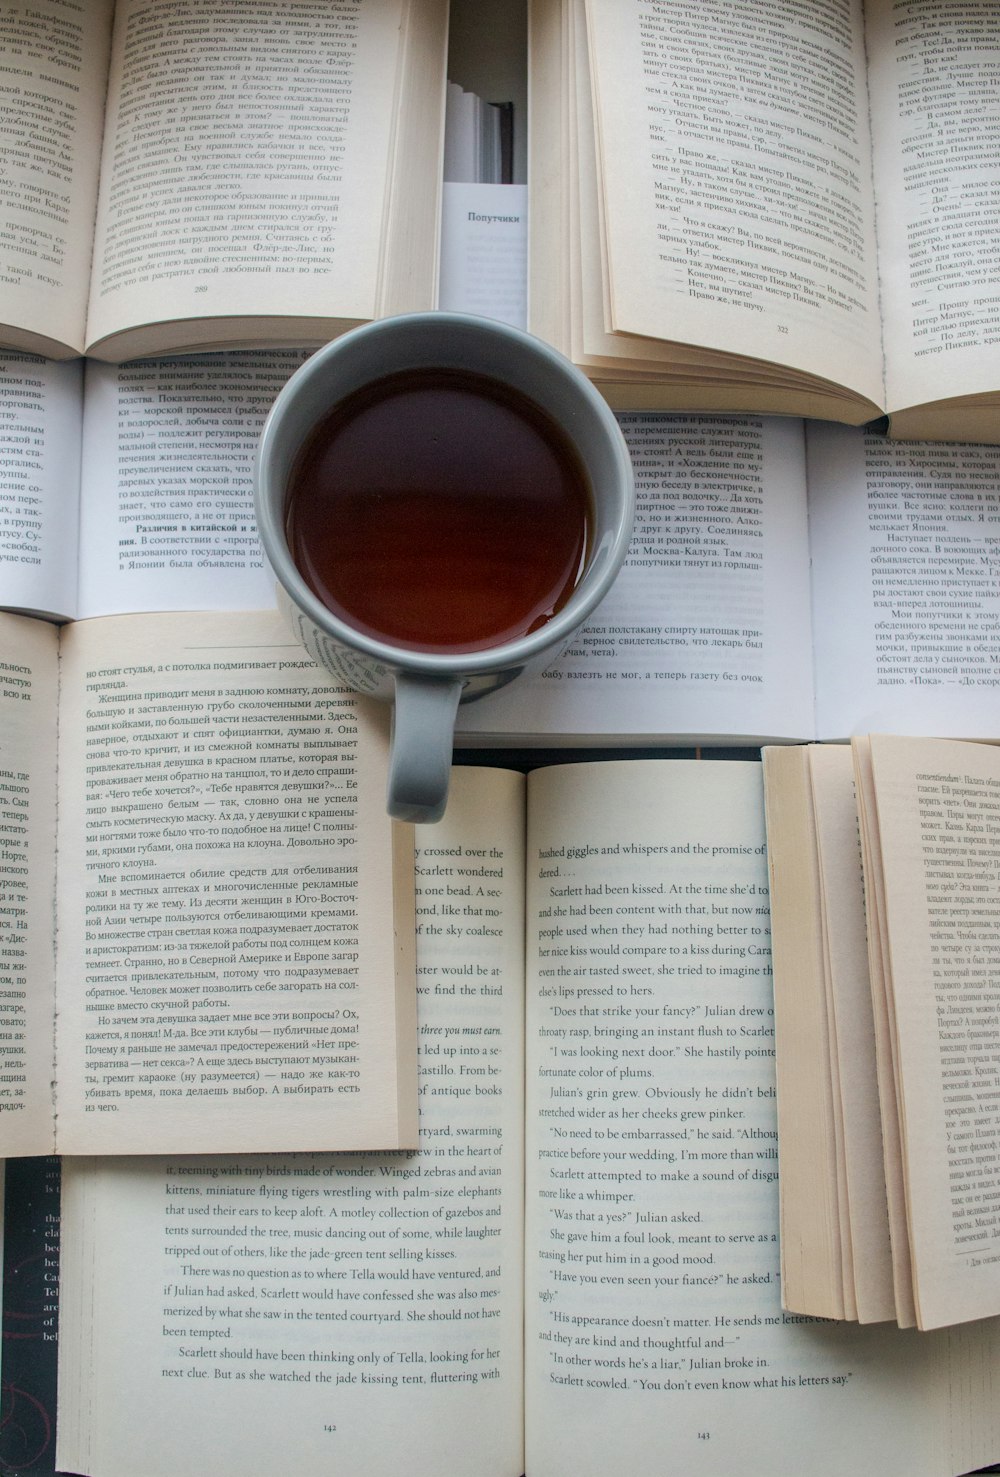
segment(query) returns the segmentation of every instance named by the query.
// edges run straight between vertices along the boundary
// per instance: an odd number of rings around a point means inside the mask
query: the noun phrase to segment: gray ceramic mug
[[[395,703],[387,806],[392,816],[411,821],[437,821],[445,810],[457,705],[496,691],[523,673],[538,672],[552,663],[608,591],[627,552],[633,517],[633,476],[628,450],[614,415],[587,379],[566,359],[537,338],[497,322],[459,314],[433,312],[380,319],[345,334],[316,353],[294,373],[272,406],[260,439],[255,470],[256,519],[264,549],[277,578],[279,604],[311,657],[353,690]],[[530,399],[567,434],[587,474],[593,501],[593,531],[584,568],[567,602],[539,628],[522,637],[484,650],[441,654],[396,647],[355,630],[330,611],[305,582],[290,553],[285,526],[288,486],[303,446],[318,423],[348,395],[393,373],[424,368],[455,370],[489,376]]]

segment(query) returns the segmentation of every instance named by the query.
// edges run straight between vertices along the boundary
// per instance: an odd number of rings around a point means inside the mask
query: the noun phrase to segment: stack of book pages
[[[866,0],[864,6],[778,0],[768,5],[623,5],[620,0],[541,0],[531,7],[531,326],[579,362],[618,408],[777,412],[859,423],[889,414],[892,433],[906,438],[996,440],[999,436],[994,202],[1000,174],[1000,144],[982,122],[989,107],[1000,19],[995,8],[969,2],[931,9],[919,0]]]
[[[782,1294],[785,1308],[831,1318],[885,1320],[929,1330],[1000,1313],[1000,1177],[997,1156],[1000,1104],[996,966],[1000,927],[1000,752],[991,744],[874,735],[845,745],[764,749],[764,762],[773,934],[781,1208]]]

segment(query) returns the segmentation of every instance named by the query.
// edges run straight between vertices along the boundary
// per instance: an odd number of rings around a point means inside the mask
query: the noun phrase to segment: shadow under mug
[[[502,323],[461,314],[430,312],[379,319],[349,332],[318,351],[294,373],[276,399],[261,434],[255,468],[256,515],[261,541],[278,581],[278,603],[307,652],[337,680],[358,692],[395,703],[387,800],[389,814],[408,821],[436,821],[445,813],[457,706],[496,691],[523,674],[538,672],[551,664],[607,593],[627,553],[634,509],[633,474],[628,450],[614,414],[583,374],[545,342]],[[441,654],[402,648],[359,632],[332,613],[305,582],[290,553],[285,526],[288,487],[304,446],[316,426],[348,395],[391,374],[425,368],[455,370],[487,376],[527,397],[558,425],[574,447],[589,481],[593,526],[586,563],[566,603],[536,631],[484,650]]]

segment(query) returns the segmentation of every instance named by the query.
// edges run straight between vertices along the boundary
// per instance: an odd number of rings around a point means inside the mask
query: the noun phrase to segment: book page
[[[995,1050],[997,1007],[994,987],[997,931],[996,883],[1000,858],[1000,753],[994,746],[871,735],[870,752],[880,837],[897,1077],[907,1215],[918,1324],[927,1328],[981,1318],[1000,1310],[996,1274],[1000,1253],[1000,1183],[995,1152],[1000,1113]]]
[[[584,0],[552,0],[544,6],[532,5],[531,63],[533,83],[532,127],[536,137],[532,171],[529,323],[533,330],[559,346],[593,378],[614,408],[624,410],[739,411],[826,414],[857,420],[865,403],[826,380],[798,376],[760,360],[677,342],[608,331],[610,307],[606,278],[606,257],[595,149],[594,104],[587,48]],[[874,403],[866,414],[878,413]]]
[[[853,1255],[853,1272],[859,1321],[868,1322],[896,1317],[903,1324],[895,1306],[876,1062],[876,1047],[865,926],[865,900],[851,749],[841,745],[818,745],[808,750],[824,915],[824,943],[828,967],[840,1101],[843,1118],[844,1163]]]
[[[995,240],[999,218],[996,195],[1000,156],[1000,140],[994,126],[996,111],[995,81],[1000,42],[995,5],[989,0],[965,0],[945,6],[930,6],[921,0],[865,0],[869,61],[888,410],[954,397],[996,392],[998,329]]]
[[[568,243],[561,255],[545,261],[544,246],[531,263],[545,271],[545,294],[552,295],[551,275],[562,279],[558,290],[571,306],[570,356],[592,376],[614,408],[631,411],[671,409],[678,412],[747,411],[818,416],[857,423],[879,413],[879,402],[869,401],[821,376],[804,375],[786,366],[725,349],[716,349],[692,342],[607,331],[612,312],[601,188],[595,146],[595,117],[584,0],[566,0],[567,50],[572,56],[572,109],[565,126],[570,157],[567,214]],[[539,293],[532,292],[531,316],[534,320]]]
[[[766,747],[763,756],[772,922],[776,1038],[783,1306],[796,1311],[857,1319],[863,1323],[892,1319],[912,1327],[912,1299],[898,1311],[894,1295],[876,1058],[876,1042],[865,925],[865,903],[851,749],[841,745]],[[844,1282],[844,1307],[838,1312],[828,1289]],[[841,1227],[841,1248],[835,1246],[832,1232]]]
[[[337,687],[309,660],[274,611],[233,615],[135,616],[72,624],[63,638],[61,668],[57,1148],[65,1153],[228,1152],[268,1149],[400,1147],[415,1137],[411,868],[406,865],[411,833],[385,815],[388,711]]]
[[[481,136],[484,103],[481,98],[451,80],[447,82],[443,169],[444,182],[468,183],[477,182],[484,178],[481,172],[483,150]]]
[[[749,0],[709,9],[693,6],[666,13],[652,0],[586,0],[609,291],[609,330],[766,359],[822,377],[881,404],[883,393],[865,61],[860,4],[828,0],[805,13],[793,0],[781,0],[764,14]]]
[[[59,363],[13,352],[0,356],[0,392],[3,398],[0,432],[0,599],[4,606],[63,619],[76,615],[83,370],[80,363]]]
[[[137,1446],[134,1411],[143,1410],[143,1477],[174,1477],[196,1448],[205,1470],[224,1477],[265,1470],[426,1477],[461,1471],[508,1477],[521,1473],[523,792],[520,775],[456,770],[444,821],[417,831],[420,1148],[409,1154],[236,1159],[67,1161],[64,1182],[64,1268],[61,1300],[59,1466],[114,1477],[134,1477]],[[488,927],[471,911],[480,886],[491,901]],[[260,1421],[262,1391],[275,1418]]]
[[[897,1324],[902,1327],[913,1327],[917,1324],[901,1145],[901,1128],[895,1015],[892,1006],[892,985],[885,920],[885,881],[881,863],[881,843],[871,761],[869,735],[851,738],[857,815],[862,858],[866,932],[876,1054],[876,1075],[881,1121],[881,1134]]]
[[[900,444],[850,428],[810,425],[807,432],[810,534],[812,544],[818,736],[826,740],[871,731],[975,737],[996,736],[1000,656],[1000,590],[991,574],[1000,548],[1000,451],[995,447],[931,443]]]
[[[980,1324],[972,1347],[958,1349],[948,1334],[917,1337],[891,1329],[831,1324],[781,1312],[777,1273],[777,1173],[767,891],[760,771],[754,764],[675,762],[567,766],[530,777],[527,1078],[526,1329],[527,1469],[583,1477],[620,1470],[638,1477],[663,1473],[666,1450],[672,1469],[693,1477],[736,1471],[755,1477],[807,1468],[818,1477],[840,1477],[848,1469],[944,1477],[995,1454],[995,1413],[984,1371],[997,1350],[997,1324]]]
[[[566,269],[574,249],[569,200],[571,171],[569,102],[571,83],[566,30],[569,6],[561,0],[534,0],[528,8],[528,103],[531,121],[527,143],[529,153],[527,173],[531,227],[528,238],[527,275],[527,321],[529,330],[567,355],[570,351],[570,274]]]
[[[5,345],[57,356],[82,352],[83,348],[114,0],[34,0],[30,6],[6,6],[0,27],[0,93],[4,114],[4,186],[0,196],[0,234],[5,250],[0,286],[0,335]]]
[[[781,1304],[789,1311],[839,1319],[858,1317],[853,1278],[850,1223],[845,1214],[846,1188],[843,1172],[843,1127],[835,1067],[833,1025],[828,1007],[820,868],[809,772],[810,746],[766,746],[762,752],[772,944],[779,1191]]]
[[[274,350],[136,362],[121,366],[87,362],[81,511],[79,615],[85,617],[137,611],[197,609],[229,610],[262,608],[274,605],[274,577],[266,563],[257,534],[253,506],[253,464],[264,419],[279,391],[306,356],[304,351]]]
[[[636,520],[629,554],[612,590],[560,659],[545,673],[520,680],[502,693],[461,707],[458,722],[462,734],[531,735],[545,741],[562,736],[726,738],[737,742],[747,736],[812,737],[814,732],[802,425],[799,421],[697,416],[623,415],[619,418],[631,452],[637,487]]]
[[[160,15],[141,0],[123,0],[117,7],[88,332],[92,347],[119,330],[150,323],[233,317],[254,320],[262,332],[268,316],[310,319],[322,340],[321,320],[363,321],[376,312],[383,247],[382,233],[395,119],[402,24],[411,8],[400,0],[378,0],[361,8],[352,0],[305,0],[295,6],[294,27],[280,4],[243,5],[240,0],[186,0]],[[214,343],[241,336],[220,326]],[[184,347],[183,337],[162,347]]]
[[[381,235],[380,288],[375,307],[375,317],[436,308],[441,228],[441,206],[449,34],[450,0],[405,0],[397,48],[395,94],[393,100],[393,132],[384,188],[384,212]]]
[[[52,1085],[55,983],[55,928],[53,910],[56,868],[56,747],[58,678],[56,629],[44,622],[0,613],[0,1156],[44,1154],[52,1142]]]
[[[444,310],[471,313],[501,321],[523,329],[526,323],[527,185],[444,182],[442,200],[442,232],[438,306]]]

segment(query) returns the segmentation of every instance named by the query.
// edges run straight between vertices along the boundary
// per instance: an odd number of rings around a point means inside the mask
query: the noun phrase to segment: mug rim
[[[324,345],[299,366],[279,392],[267,416],[258,443],[254,466],[254,494],[258,531],[273,572],[295,604],[329,638],[372,659],[390,671],[405,670],[429,677],[448,678],[493,672],[524,663],[570,638],[586,618],[579,609],[594,610],[607,593],[621,568],[631,536],[635,500],[633,470],[625,438],[609,405],[575,365],[541,338],[503,322],[465,313],[433,310],[397,315],[366,322]],[[342,620],[323,603],[304,580],[288,548],[278,504],[283,502],[285,489],[272,486],[271,449],[304,384],[323,373],[328,363],[367,337],[420,331],[424,326],[509,340],[556,371],[570,386],[604,430],[615,468],[618,507],[614,528],[605,532],[590,552],[584,573],[561,609],[537,629],[513,640],[479,649],[436,652],[398,646],[371,636]]]

